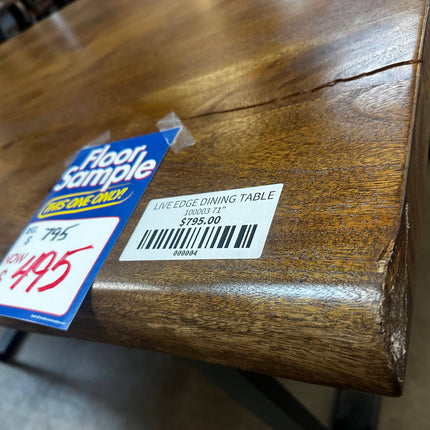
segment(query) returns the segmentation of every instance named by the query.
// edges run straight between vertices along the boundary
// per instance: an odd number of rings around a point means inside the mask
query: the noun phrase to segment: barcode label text
[[[266,242],[282,189],[282,184],[255,187],[151,200],[147,207],[120,257],[120,261],[209,259],[229,259],[260,258]]]

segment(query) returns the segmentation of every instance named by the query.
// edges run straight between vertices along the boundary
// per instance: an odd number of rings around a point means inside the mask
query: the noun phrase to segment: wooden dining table
[[[67,332],[4,317],[0,318],[2,326],[155,350],[269,375],[387,395],[400,395],[404,380],[416,268],[420,219],[429,135],[429,46],[426,28],[428,9],[427,1],[250,0],[246,2],[215,0],[108,0],[101,2],[79,0],[0,46],[0,257],[4,256],[65,169],[69,160],[82,147],[107,132],[112,141],[155,132],[157,121],[173,110],[197,142],[177,154],[169,151],[96,278]],[[122,261],[118,259],[151,199],[268,185],[284,184],[261,257],[248,259]]]

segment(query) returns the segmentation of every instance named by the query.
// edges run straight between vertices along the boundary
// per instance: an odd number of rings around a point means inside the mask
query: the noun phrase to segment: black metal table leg
[[[333,430],[376,430],[377,428],[378,419],[380,404],[380,396],[344,390],[339,390],[337,398],[333,424]]]
[[[192,361],[193,365],[198,369],[209,379],[221,388],[230,396],[257,416],[272,429],[305,430],[322,430],[326,428],[291,394],[273,377],[265,375],[242,371],[197,361]],[[339,390],[334,409],[332,430],[376,430],[377,426],[380,403],[380,396],[344,390]]]
[[[0,361],[8,361],[13,357],[21,343],[26,333],[22,331],[7,328],[5,332],[0,338]]]
[[[270,376],[241,371],[226,367],[209,364],[202,362],[193,362],[194,366],[198,369],[209,379],[220,387],[230,396],[253,413],[272,429],[305,430],[325,430],[324,426],[274,378]]]

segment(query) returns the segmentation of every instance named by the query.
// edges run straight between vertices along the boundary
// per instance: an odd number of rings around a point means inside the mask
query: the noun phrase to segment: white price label
[[[282,189],[282,183],[263,186],[151,200],[123,252],[120,261],[147,260],[208,259],[258,258],[261,256]]]
[[[29,224],[10,250],[0,265],[0,305],[7,305],[15,308],[47,313],[56,316],[64,315],[68,310],[86,278],[115,229],[119,221],[119,217],[102,217],[96,218],[65,220],[54,220],[35,222]]]

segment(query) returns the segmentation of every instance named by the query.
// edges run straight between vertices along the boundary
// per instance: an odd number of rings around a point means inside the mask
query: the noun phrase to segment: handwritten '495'
[[[11,277],[12,279],[16,278],[15,282],[10,287],[11,291],[17,286],[28,276],[32,273],[37,276],[26,289],[25,292],[30,292],[38,283],[48,271],[55,272],[62,267],[63,271],[58,278],[54,281],[37,288],[38,292],[42,292],[54,288],[64,280],[68,275],[72,267],[71,262],[67,260],[73,254],[93,248],[93,245],[69,251],[68,251],[54,264],[58,254],[54,251],[42,253],[37,259],[35,255],[28,259]],[[7,271],[3,271],[0,275],[0,282],[1,280],[1,276]]]

